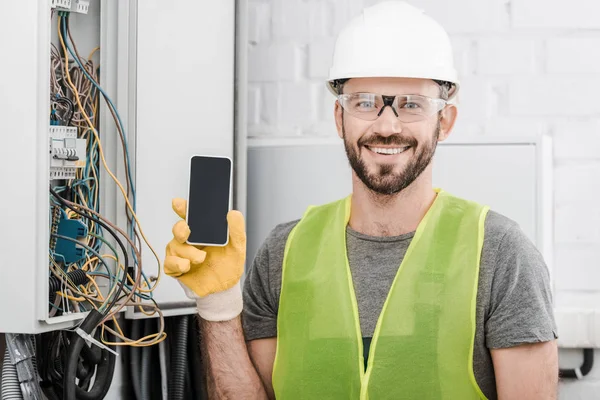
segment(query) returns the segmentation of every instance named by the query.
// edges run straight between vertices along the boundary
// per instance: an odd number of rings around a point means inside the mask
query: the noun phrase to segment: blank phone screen
[[[213,245],[226,245],[228,237],[228,229],[226,217],[229,210],[229,206],[231,179],[231,160],[226,158],[195,156],[191,159],[187,222],[191,231],[188,241],[190,243]]]

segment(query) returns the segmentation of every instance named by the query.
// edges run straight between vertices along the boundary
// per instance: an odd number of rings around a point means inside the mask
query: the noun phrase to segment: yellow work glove
[[[185,220],[186,216],[187,204],[186,200],[177,198],[172,200],[172,208],[181,219],[173,227],[173,238],[166,247],[166,256],[164,264],[165,273],[178,279],[189,298],[196,300],[199,314],[203,319],[213,321],[224,321],[233,319],[242,312],[242,296],[239,282],[243,272],[246,253],[246,242],[245,225],[243,215],[238,211],[231,211],[226,215],[229,227],[229,240],[227,245],[222,247],[200,246],[194,246],[186,243],[190,233],[190,229]]]

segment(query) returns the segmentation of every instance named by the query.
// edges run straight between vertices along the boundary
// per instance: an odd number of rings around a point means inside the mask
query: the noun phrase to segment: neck
[[[351,212],[349,224],[352,229],[363,234],[373,236],[397,236],[415,231],[437,196],[432,187],[431,170],[431,165],[408,187],[395,195],[383,195],[372,192],[353,173],[353,190],[351,206]]]

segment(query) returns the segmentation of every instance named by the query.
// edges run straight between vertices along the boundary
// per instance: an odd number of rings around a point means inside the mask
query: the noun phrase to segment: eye
[[[359,101],[356,105],[357,108],[365,110],[375,108],[376,106],[374,101],[366,100],[361,100],[363,101]]]
[[[403,104],[402,104],[401,108],[406,109],[413,109],[413,110],[422,108],[421,107],[421,105],[417,103],[413,102],[407,102]]]

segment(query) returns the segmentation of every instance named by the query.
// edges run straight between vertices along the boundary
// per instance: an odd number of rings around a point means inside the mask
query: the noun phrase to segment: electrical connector
[[[51,208],[50,233],[54,234],[58,234],[58,225],[61,219],[61,210],[59,206],[53,205]],[[56,244],[57,240],[56,237],[50,236],[50,242],[49,247],[52,252],[55,252],[56,248]]]
[[[72,1],[70,0],[54,0],[55,6],[57,8],[61,9],[70,10],[72,5]]]
[[[71,7],[71,11],[74,12],[83,14],[87,14],[89,9],[89,5],[90,1],[88,0],[74,0],[72,3]]]
[[[83,247],[77,246],[76,242],[60,238],[57,238],[54,251],[56,260],[67,265],[80,260],[85,257],[85,253]],[[63,213],[58,223],[58,227],[57,231],[58,235],[68,237],[74,240],[83,240],[88,234],[88,228],[84,223],[77,219],[69,219]]]
[[[49,149],[50,157],[50,180],[59,179],[74,179],[76,176],[76,170],[80,168],[84,168],[86,164],[87,151],[86,140],[77,138],[77,128],[53,125],[51,124],[49,128],[50,145]]]

